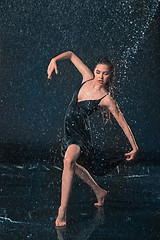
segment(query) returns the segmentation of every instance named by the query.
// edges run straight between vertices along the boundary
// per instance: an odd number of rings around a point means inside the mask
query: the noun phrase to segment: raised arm
[[[115,100],[109,95],[102,100],[103,101],[102,104],[108,107],[108,108],[115,118],[120,126],[123,130],[131,145],[133,149],[131,152],[127,153],[125,153],[126,159],[127,160],[132,160],[135,156],[138,151],[138,147],[136,143],[135,139],[131,130],[126,121]]]
[[[73,53],[74,52],[68,51],[66,52],[65,52],[55,57],[51,60],[47,70],[48,78],[51,79],[52,73],[55,69],[56,74],[58,74],[57,66],[56,62],[62,60],[67,59],[71,60],[71,61],[79,71],[82,75],[83,77],[83,81],[87,80],[88,79],[93,77],[93,75],[90,69]]]

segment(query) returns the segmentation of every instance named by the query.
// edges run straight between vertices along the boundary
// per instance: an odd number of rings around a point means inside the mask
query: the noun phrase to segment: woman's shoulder
[[[115,99],[111,96],[110,92],[108,93],[107,93],[105,97],[101,100],[101,105],[103,105],[109,107],[116,104],[116,103]]]
[[[111,102],[115,101],[113,97],[110,92],[107,92],[106,90],[106,94],[104,99],[108,100],[106,101],[111,101]]]

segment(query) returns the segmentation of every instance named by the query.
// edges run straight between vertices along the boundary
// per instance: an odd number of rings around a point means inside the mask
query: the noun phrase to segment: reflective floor
[[[60,168],[50,162],[42,161],[31,163],[31,162],[20,164],[20,160],[16,163],[7,163],[3,160],[0,165],[0,173],[1,177],[0,186],[0,240],[38,239],[45,240],[51,239],[56,240],[116,240],[120,239],[127,240],[135,239],[146,240],[153,240],[160,239],[160,186],[159,175],[160,167],[156,162],[143,159],[135,162],[128,162],[121,164],[111,172],[104,176],[94,176],[99,185],[108,190],[108,195],[104,207],[99,209],[93,206],[96,199],[92,190],[79,179],[76,176],[74,183],[68,209],[67,220],[67,227],[60,229],[56,229],[54,224],[60,200],[61,176],[62,172]]]

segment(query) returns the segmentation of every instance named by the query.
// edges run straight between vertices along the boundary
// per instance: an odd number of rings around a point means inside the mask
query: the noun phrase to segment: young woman
[[[66,112],[64,126],[64,135],[63,150],[65,151],[64,158],[64,165],[62,177],[61,202],[58,213],[58,216],[55,222],[56,226],[66,226],[66,213],[73,180],[74,174],[78,176],[92,188],[97,198],[97,202],[95,206],[99,207],[103,206],[107,191],[99,187],[86,169],[78,164],[76,161],[82,152],[89,152],[92,145],[89,117],[90,115],[102,106],[107,107],[108,111],[111,112],[123,130],[133,149],[131,152],[125,154],[126,160],[130,161],[134,158],[138,150],[138,147],[130,128],[126,122],[116,102],[113,98],[114,72],[114,66],[111,61],[105,58],[100,60],[96,65],[93,74],[91,71],[73,52],[68,51],[59,55],[52,59],[48,67],[47,74],[48,72],[48,78],[51,79],[53,71],[58,72],[56,63],[61,60],[70,59],[82,75],[83,79],[80,88],[75,92]]]

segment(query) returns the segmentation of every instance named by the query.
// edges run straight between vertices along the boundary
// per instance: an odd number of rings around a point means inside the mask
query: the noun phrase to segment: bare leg
[[[56,226],[65,226],[66,224],[66,212],[70,195],[71,190],[73,181],[74,173],[75,173],[92,188],[96,195],[98,202],[94,205],[102,207],[104,202],[105,196],[106,198],[107,192],[103,189],[98,186],[98,185],[91,176],[87,170],[83,167],[76,163],[76,161],[80,153],[80,147],[77,145],[73,144],[68,147],[68,148],[65,155],[64,162],[64,167],[62,175],[62,180],[61,199],[61,206],[59,207],[58,216],[55,222]]]
[[[71,190],[75,171],[75,163],[80,153],[80,147],[74,144],[71,144],[67,149],[64,160],[64,167],[62,175],[62,180],[61,199],[61,206],[59,207],[58,216],[55,223],[57,227],[58,226],[65,226],[66,224],[66,212],[70,195]]]
[[[97,200],[98,202],[93,205],[97,206],[102,207],[104,203],[104,200],[107,194],[107,191],[106,191],[98,186],[98,185],[95,181],[91,176],[87,170],[83,167],[76,163],[75,166],[75,172],[77,176],[78,176],[92,188],[97,198]]]

